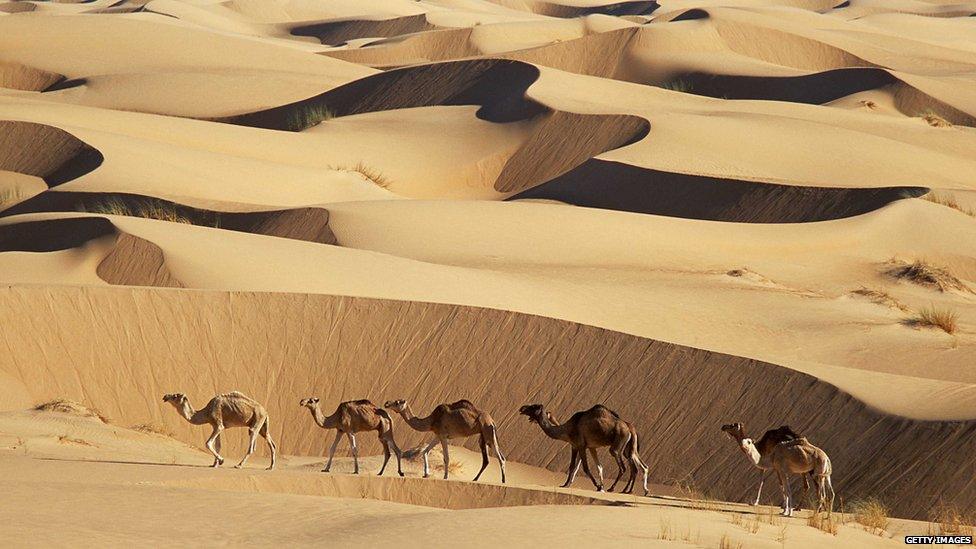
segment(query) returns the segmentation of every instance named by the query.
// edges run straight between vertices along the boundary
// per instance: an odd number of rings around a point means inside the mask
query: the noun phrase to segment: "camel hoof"
[[[398,475],[401,477],[404,477],[405,476],[403,472],[401,471],[399,473],[398,471]]]
[[[244,466],[242,464],[238,464],[233,467],[236,469],[240,469]]]
[[[425,479],[430,477],[430,475],[428,474],[424,474],[422,478],[426,478]]]
[[[321,471],[321,472],[326,473],[330,473],[330,470],[328,469],[324,469],[322,470]]]

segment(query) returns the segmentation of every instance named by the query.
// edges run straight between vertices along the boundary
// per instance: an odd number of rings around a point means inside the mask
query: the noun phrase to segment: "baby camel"
[[[243,467],[248,458],[255,450],[257,435],[264,437],[270,449],[271,455],[271,463],[267,470],[274,469],[276,457],[276,446],[270,436],[268,413],[261,404],[239,392],[235,391],[213,397],[204,408],[194,411],[185,394],[180,393],[164,395],[162,400],[174,406],[184,419],[195,425],[209,424],[214,428],[205,445],[215,457],[212,467],[218,467],[223,464],[224,458],[220,455],[221,445],[221,434],[225,428],[238,427],[248,427],[250,438],[247,452],[236,468]]]
[[[329,452],[328,462],[323,472],[330,472],[335,451],[343,435],[348,436],[354,460],[354,474],[359,474],[358,451],[355,435],[360,432],[376,431],[384,450],[384,460],[378,475],[382,475],[390,458],[391,447],[396,456],[399,476],[404,476],[401,466],[401,451],[395,442],[393,434],[392,419],[386,411],[376,406],[369,400],[348,401],[340,403],[334,413],[327,417],[321,411],[318,398],[313,397],[300,400],[300,405],[309,409],[315,422],[324,429],[337,429],[337,433]]]
[[[442,449],[444,468],[444,480],[449,478],[449,463],[448,440],[478,435],[483,461],[481,468],[473,480],[477,481],[489,464],[488,446],[493,448],[500,464],[502,484],[506,482],[505,459],[499,448],[495,423],[489,414],[478,409],[469,400],[460,400],[451,404],[440,404],[425,418],[416,418],[405,399],[400,399],[386,402],[384,407],[398,413],[412,429],[423,432],[431,431],[438,439],[431,442],[422,450],[424,478],[430,477],[428,454],[439,441]]]
[[[783,498],[783,515],[791,517],[794,509],[792,491],[789,480],[791,474],[804,475],[809,474],[815,481],[817,487],[818,503],[817,512],[826,509],[829,514],[832,510],[835,495],[831,481],[832,467],[830,459],[823,450],[813,445],[804,437],[785,441],[775,445],[769,454],[769,462],[776,473],[779,481]],[[739,443],[741,449],[758,468],[762,457],[752,440],[745,436],[742,424],[723,425],[723,431]],[[829,502],[826,495],[829,488],[830,494]]]
[[[618,464],[618,476],[610,488],[612,492],[623,475],[626,459],[630,464],[630,478],[622,491],[629,493],[633,491],[639,467],[643,472],[644,496],[648,494],[647,482],[649,469],[640,457],[636,430],[633,425],[621,419],[616,413],[602,405],[596,405],[589,409],[575,413],[568,421],[559,425],[540,403],[520,407],[519,413],[528,417],[529,421],[537,423],[548,437],[567,442],[571,445],[572,452],[567,481],[561,486],[568,487],[573,483],[578,472],[581,460],[585,472],[593,482],[598,491],[603,491],[603,470],[597,455],[597,449],[606,445]],[[599,483],[591,474],[586,456],[587,450],[596,462],[599,478]]]

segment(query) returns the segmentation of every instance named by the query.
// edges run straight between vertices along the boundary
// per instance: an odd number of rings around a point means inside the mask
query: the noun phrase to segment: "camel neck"
[[[550,420],[547,414],[543,414],[539,419],[538,424],[545,434],[551,438],[558,440],[566,440],[566,429],[565,425],[559,425]]]
[[[762,457],[755,444],[751,438],[745,437],[738,440],[739,445],[741,450],[752,463],[757,467],[761,467]]]
[[[317,402],[310,410],[313,416],[314,421],[322,428],[333,428],[336,423],[338,411],[331,416],[325,416]]]
[[[180,413],[189,423],[197,425],[203,424],[209,422],[209,418],[206,418],[203,410],[195,411],[188,400],[184,400],[182,406],[179,410]]]
[[[399,413],[404,420],[413,430],[420,431],[431,431],[431,422],[432,415],[429,415],[425,418],[419,418],[414,415],[409,405],[405,405],[404,409]]]

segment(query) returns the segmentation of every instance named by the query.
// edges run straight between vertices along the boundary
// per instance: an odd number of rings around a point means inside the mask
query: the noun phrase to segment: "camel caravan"
[[[343,436],[348,439],[354,462],[354,474],[359,474],[357,433],[375,431],[384,450],[384,459],[378,475],[383,475],[392,454],[396,456],[398,476],[405,476],[400,465],[403,453],[395,441],[392,413],[397,414],[413,431],[433,433],[434,439],[419,451],[423,461],[423,478],[430,477],[428,454],[439,442],[444,464],[444,480],[449,478],[449,440],[478,436],[483,462],[473,481],[478,481],[489,464],[489,449],[493,451],[499,463],[502,484],[506,481],[504,456],[499,446],[497,428],[492,416],[467,400],[438,405],[425,417],[416,417],[405,399],[387,401],[382,408],[365,399],[341,402],[330,416],[321,411],[318,398],[310,397],[300,401],[299,406],[309,409],[316,426],[337,431],[323,472],[330,472],[335,452]],[[564,488],[572,485],[581,466],[598,491],[613,491],[628,469],[630,475],[620,493],[632,493],[640,474],[645,497],[649,494],[648,485],[649,468],[641,458],[636,427],[605,406],[599,405],[577,412],[562,424],[541,403],[521,406],[518,413],[539,426],[547,437],[569,443],[571,456]],[[835,496],[831,481],[832,465],[826,453],[786,426],[767,431],[757,442],[747,436],[741,422],[721,426],[760,473],[759,490],[751,505],[759,505],[765,480],[770,471],[775,472],[781,488],[783,515],[790,516],[797,509],[790,483],[790,476],[799,475],[808,491],[812,481],[816,487],[817,511],[832,511]],[[185,393],[165,394],[162,400],[171,404],[184,419],[195,425],[209,424],[213,431],[204,444],[214,457],[213,468],[225,463],[221,453],[221,435],[225,428],[246,427],[250,436],[246,454],[235,467],[241,469],[253,452],[259,435],[265,439],[271,452],[269,470],[274,469],[277,449],[269,434],[269,416],[262,404],[237,391],[215,396],[201,410],[194,410]],[[619,468],[614,482],[607,489],[597,450],[605,446]],[[592,475],[588,455],[594,461],[597,476]]]

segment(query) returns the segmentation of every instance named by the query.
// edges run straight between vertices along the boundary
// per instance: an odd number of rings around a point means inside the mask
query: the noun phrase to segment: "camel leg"
[[[644,493],[642,494],[646,497],[649,493],[648,484],[649,468],[643,461],[639,454],[635,454],[634,461],[640,468],[642,472],[642,486]]]
[[[349,440],[351,447],[352,454],[354,459],[354,474],[359,474],[358,455],[358,449],[355,435],[352,433],[346,433]]]
[[[600,485],[590,471],[586,454],[587,450],[584,448],[580,453],[582,460],[582,466],[585,473],[591,480],[599,493],[603,491],[602,485]]]
[[[834,488],[833,490],[831,478],[830,476],[826,476],[825,479],[826,488],[830,490],[830,497],[828,507],[828,515],[832,514],[832,510],[834,505],[835,495]],[[825,491],[825,497],[826,495],[826,489]]]
[[[571,456],[571,460],[569,466],[567,480],[562,486],[564,488],[571,486],[575,480],[577,474],[580,466],[579,451],[573,446]]]
[[[780,484],[783,501],[783,508],[782,515],[787,516],[792,516],[791,495],[791,491],[789,475],[783,471],[777,470],[777,474]]]
[[[449,476],[449,452],[448,448],[447,439],[445,438],[440,441],[442,449],[443,462],[444,472],[444,479],[447,480]]]
[[[222,456],[222,434],[218,435],[214,442],[214,447],[217,453]],[[224,460],[221,456],[220,464],[222,465]]]
[[[603,468],[598,456],[597,449],[595,448],[589,448],[588,450],[596,465],[597,473],[599,480],[598,491],[604,491],[604,481]]]
[[[401,460],[402,452],[396,443],[393,435],[392,428],[384,434],[384,438],[387,442],[388,447],[392,448],[392,450],[397,460],[398,473],[400,477],[404,476],[401,465]]]
[[[214,425],[212,433],[205,444],[214,457],[214,462],[211,467],[218,467],[223,464],[224,458],[219,454],[219,450],[215,449],[215,441],[219,440],[219,436],[222,434],[223,427],[219,425]]]
[[[248,448],[245,454],[242,459],[235,467],[239,469],[243,467],[250,456],[255,450],[256,446],[256,442],[258,434],[257,429],[249,429],[249,439]]]
[[[430,475],[430,470],[428,456],[429,453],[432,449],[438,442],[438,440],[434,440],[428,444],[422,452],[423,462],[423,478],[428,478]]]
[[[613,492],[615,488],[619,482],[622,478],[626,468],[625,462],[621,454],[619,452],[615,453],[612,453],[612,456],[616,462],[618,466],[618,473],[614,481],[608,489],[607,492]]]
[[[333,443],[330,448],[329,452],[329,456],[326,467],[324,468],[322,472],[330,472],[331,466],[333,462],[334,454],[343,434],[342,432],[337,430],[336,436]]]
[[[482,455],[483,461],[482,465],[479,471],[475,477],[474,477],[473,481],[478,481],[481,475],[488,465],[489,461],[487,446],[487,443],[484,436],[482,435],[479,440],[479,443]]]
[[[491,436],[490,443],[494,450],[499,461],[501,473],[501,481],[504,485],[506,481],[506,474],[505,470],[506,460],[499,447],[497,436],[497,430],[493,426],[491,429]]]
[[[758,506],[760,501],[763,488],[765,480],[768,474],[768,470],[760,469],[760,480],[758,492],[756,497],[754,501],[751,505]]]
[[[269,422],[267,418],[259,431],[259,433],[266,441],[269,447],[271,458],[270,464],[267,470],[273,470],[276,460],[276,445],[270,436],[269,429]]]
[[[383,447],[384,457],[383,463],[379,472],[377,476],[382,476],[384,472],[390,458],[391,454],[388,441],[380,437],[380,441]]]

